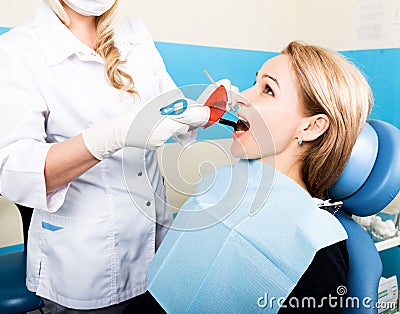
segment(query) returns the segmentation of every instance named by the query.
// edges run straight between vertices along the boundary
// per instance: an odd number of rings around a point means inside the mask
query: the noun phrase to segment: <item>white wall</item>
[[[170,42],[257,50],[280,51],[286,43],[293,39],[298,39],[339,50],[400,47],[400,0],[337,0],[333,1],[309,0],[252,0],[248,1],[238,0],[205,0],[201,1],[187,0],[152,1],[132,0],[121,0],[121,8],[125,14],[133,16],[141,20],[148,26],[155,40]],[[32,15],[42,0],[0,0],[0,26],[13,27],[20,24]]]
[[[150,29],[155,39],[161,41],[212,46],[250,49],[255,50],[279,50],[284,46],[288,39],[294,38],[296,29],[296,0],[254,0],[250,1],[236,0],[201,1],[185,0],[151,1],[125,0],[124,4],[127,8],[127,12],[145,22]]]
[[[231,156],[230,148],[233,139],[221,139],[214,141],[201,141],[195,142],[190,148],[184,147],[177,143],[172,143],[164,146],[157,151],[160,168],[165,178],[167,187],[167,199],[172,211],[177,212],[188,198],[189,196],[194,194],[197,185],[203,177],[224,165],[234,165],[239,160]]]
[[[23,239],[22,222],[19,211],[15,205],[3,197],[0,196],[0,248],[7,246],[16,245],[22,243]]]
[[[42,1],[40,0],[0,0],[0,27],[14,27],[21,24],[28,19],[33,15],[36,9]]]
[[[345,49],[352,49],[355,13],[355,8],[357,0],[341,0],[329,1],[307,0],[299,0],[303,5],[298,5],[297,10],[298,22],[296,26],[298,39],[315,44],[334,48],[338,50]]]
[[[121,0],[121,6],[125,14],[135,17],[143,21],[149,28],[155,40],[180,43],[261,50],[280,50],[289,38],[294,38],[296,19],[296,0],[255,0],[249,1],[244,5],[243,0],[207,0],[203,1],[183,0],[155,1],[129,0]],[[21,6],[22,0],[0,0],[0,26],[13,27],[19,25],[32,15],[42,0],[25,0]],[[272,35],[272,31],[276,32],[279,29],[279,36]]]
[[[339,0],[331,1],[309,0],[299,0],[297,3],[297,27],[296,36],[308,42],[332,48],[336,50],[346,50],[400,47],[400,0]]]

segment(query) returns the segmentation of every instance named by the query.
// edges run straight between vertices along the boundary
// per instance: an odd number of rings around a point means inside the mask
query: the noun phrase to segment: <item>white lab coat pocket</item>
[[[115,253],[113,249],[114,236],[111,230],[109,221],[105,218],[75,219],[66,217],[52,216],[52,222],[42,221],[43,239],[42,243],[43,255],[40,273],[40,281],[46,285],[45,290],[50,290],[56,295],[69,300],[95,302],[106,298],[110,298],[116,285]]]

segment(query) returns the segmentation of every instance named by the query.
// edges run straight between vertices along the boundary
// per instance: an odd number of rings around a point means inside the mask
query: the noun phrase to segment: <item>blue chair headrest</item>
[[[337,201],[342,201],[346,212],[360,216],[368,216],[377,213],[388,205],[400,190],[400,130],[386,122],[378,120],[369,120],[360,134],[357,140],[345,169],[339,178],[332,187],[328,190],[328,194],[331,199]]]

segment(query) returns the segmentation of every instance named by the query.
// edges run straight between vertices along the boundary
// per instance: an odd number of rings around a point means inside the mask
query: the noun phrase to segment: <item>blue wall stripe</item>
[[[19,244],[5,247],[1,247],[0,250],[0,255],[22,251],[24,250],[24,244],[22,243],[23,244]]]

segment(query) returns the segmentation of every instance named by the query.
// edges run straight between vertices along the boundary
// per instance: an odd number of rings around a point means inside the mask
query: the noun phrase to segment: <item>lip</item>
[[[248,132],[238,133],[235,131],[232,132],[232,137],[233,139],[242,137],[245,133],[246,133]]]

